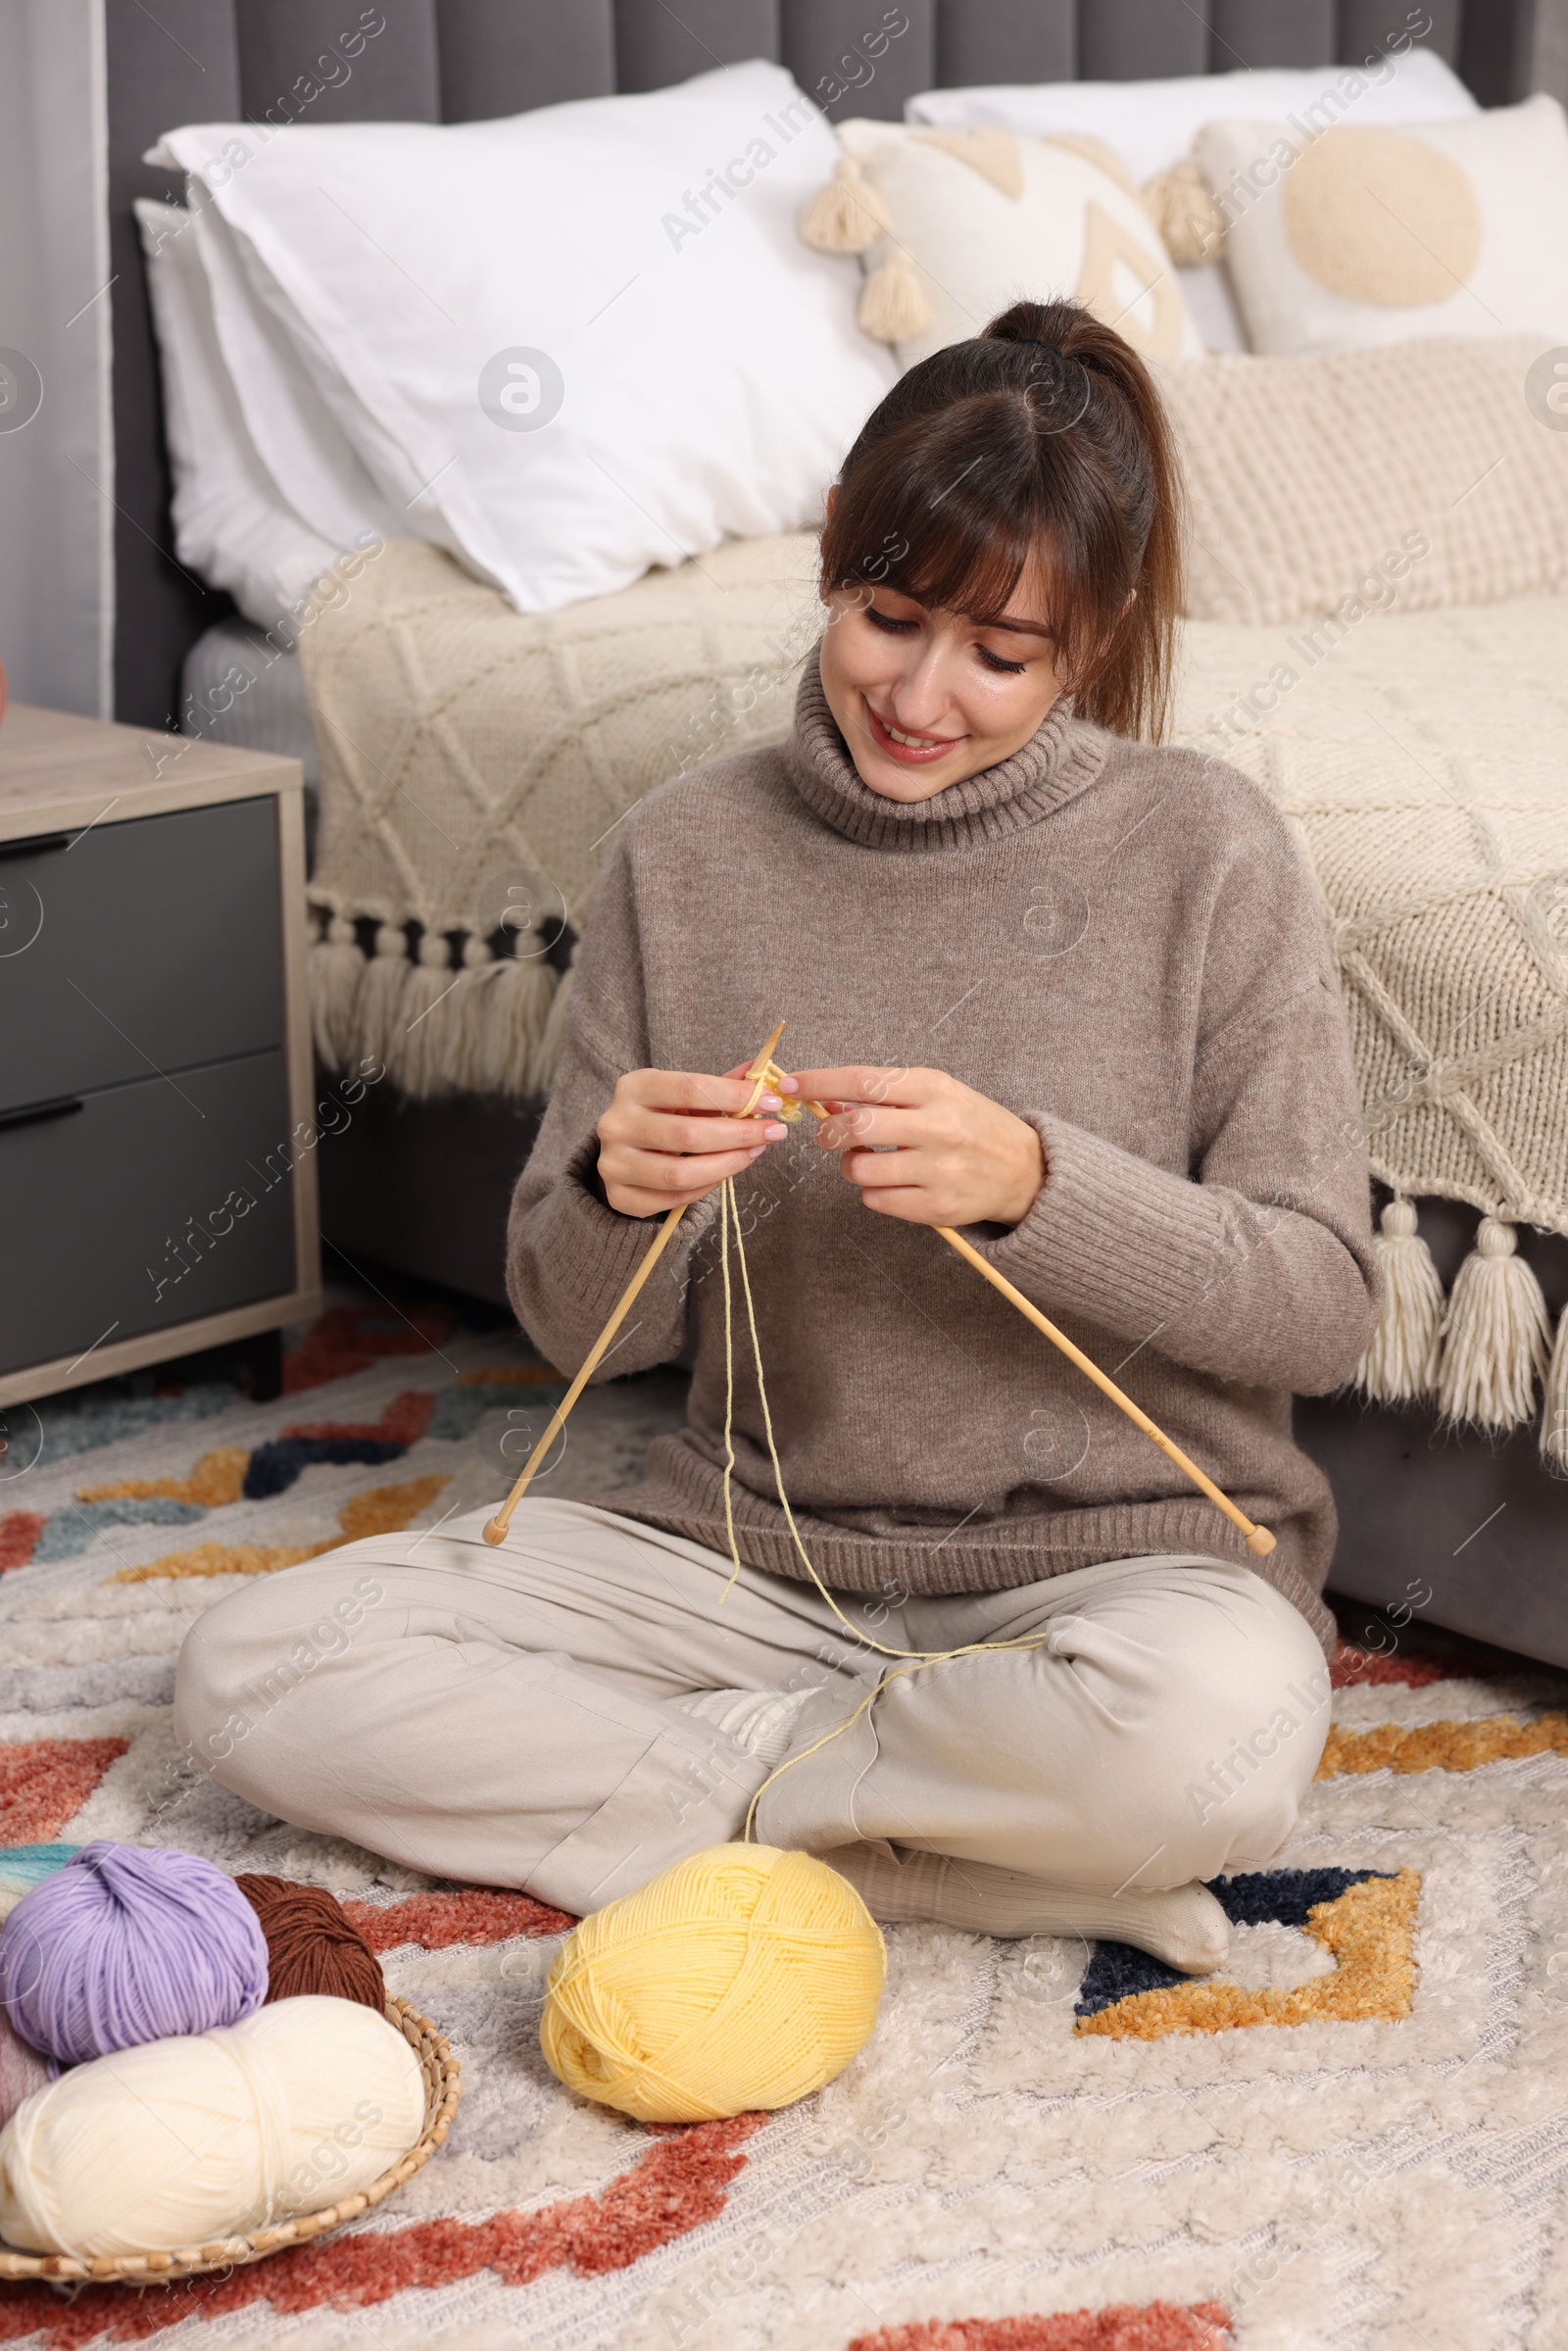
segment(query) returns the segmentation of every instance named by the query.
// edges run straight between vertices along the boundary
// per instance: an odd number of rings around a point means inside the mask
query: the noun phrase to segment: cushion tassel
[[[858,161],[848,155],[841,155],[833,179],[812,195],[799,218],[799,234],[814,250],[832,254],[863,254],[893,225],[884,199],[865,179]]]
[[[355,1009],[368,963],[358,945],[354,922],[339,913],[332,913],[309,954],[309,989],[317,1053],[325,1068],[333,1072],[346,1069],[354,1055],[358,1038]]]
[[[1487,1215],[1479,1225],[1475,1249],[1458,1270],[1444,1322],[1439,1402],[1445,1417],[1496,1430],[1512,1429],[1534,1418],[1534,1385],[1545,1375],[1550,1327],[1540,1284],[1530,1266],[1516,1254],[1516,1237],[1511,1226]]]
[[[389,1070],[402,1091],[410,1097],[427,1099],[453,1090],[453,1049],[458,1015],[456,998],[463,976],[453,979],[448,943],[442,933],[426,929],[420,942],[417,962],[407,966],[393,1048],[386,1057]]]
[[[535,1072],[557,988],[557,973],[540,955],[501,955],[484,979],[481,1023],[474,1064],[477,1090],[517,1100],[529,1099],[539,1092]]]
[[[379,1060],[395,1078],[403,1036],[402,998],[408,969],[407,943],[402,927],[383,921],[376,931],[374,955],[367,961],[355,1008],[356,1041],[362,1053]]]
[[[866,278],[856,314],[860,329],[872,338],[892,345],[909,339],[931,324],[934,314],[918,275],[906,255],[896,249]]]
[[[1385,1278],[1386,1294],[1381,1319],[1355,1373],[1355,1384],[1368,1397],[1381,1402],[1401,1402],[1428,1396],[1437,1389],[1440,1373],[1444,1290],[1429,1249],[1418,1233],[1416,1211],[1409,1201],[1396,1198],[1384,1207],[1374,1247]]]
[[[1552,1470],[1568,1470],[1568,1306],[1559,1319],[1555,1342],[1546,1377],[1540,1443],[1543,1459]]]
[[[1142,190],[1142,201],[1173,263],[1181,269],[1218,261],[1226,249],[1228,222],[1195,159],[1190,157],[1147,181]]]

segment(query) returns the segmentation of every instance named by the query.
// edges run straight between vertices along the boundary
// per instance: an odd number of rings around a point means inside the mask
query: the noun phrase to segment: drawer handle
[[[7,1110],[0,1110],[0,1129],[12,1128],[66,1116],[81,1111],[85,1105],[81,1097],[56,1098]]]
[[[74,836],[66,832],[6,841],[0,844],[0,857],[8,858],[33,856],[69,849]]]

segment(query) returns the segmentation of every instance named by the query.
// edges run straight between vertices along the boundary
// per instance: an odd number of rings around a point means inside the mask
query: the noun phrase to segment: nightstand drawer
[[[55,846],[0,843],[0,1110],[279,1047],[284,1036],[276,802],[270,796],[54,835]]]
[[[274,1052],[178,1072],[172,1083],[157,1076],[58,1102],[48,1112],[0,1127],[0,1373],[57,1358],[290,1292],[295,1287],[293,1188],[288,1178],[290,1123],[284,1055]]]

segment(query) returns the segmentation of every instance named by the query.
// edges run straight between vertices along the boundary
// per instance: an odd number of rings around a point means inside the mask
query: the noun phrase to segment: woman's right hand
[[[750,1102],[755,1086],[742,1064],[722,1077],[644,1068],[622,1076],[597,1128],[599,1180],[608,1204],[620,1214],[641,1218],[663,1213],[678,1203],[690,1204],[754,1162],[768,1143],[783,1139],[788,1130],[784,1122],[762,1115],[780,1108],[780,1095],[770,1091],[760,1096],[754,1117],[737,1118]]]

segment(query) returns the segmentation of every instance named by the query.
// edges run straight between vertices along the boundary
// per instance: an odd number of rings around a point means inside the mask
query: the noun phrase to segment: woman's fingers
[[[954,1222],[954,1212],[921,1188],[910,1186],[889,1186],[861,1191],[861,1205],[870,1210],[904,1220],[929,1224]]]
[[[731,1115],[748,1110],[756,1091],[756,1082],[737,1075],[711,1076],[706,1074],[646,1069],[630,1073],[617,1082],[616,1097],[627,1103],[667,1112],[684,1112],[702,1115]],[[756,1107],[777,1110],[780,1097],[771,1089],[760,1097]]]
[[[856,1065],[792,1072],[799,1100],[820,1102],[830,1108],[857,1105],[916,1105],[931,1100],[935,1093],[956,1084],[945,1072],[900,1066]]]
[[[751,1165],[768,1143],[784,1138],[788,1128],[771,1114],[781,1106],[777,1091],[760,1092],[743,1068],[720,1077],[698,1073],[643,1069],[623,1074],[598,1126],[598,1175],[605,1199],[618,1213],[645,1217],[681,1202],[691,1203]]]
[[[632,1151],[708,1154],[719,1148],[717,1128],[721,1119],[736,1130],[733,1144],[725,1137],[724,1153],[780,1139],[787,1132],[782,1122],[769,1115],[780,1107],[780,1097],[772,1091],[758,1097],[755,1083],[691,1073],[641,1070],[622,1077],[598,1128],[602,1147],[609,1151]],[[752,1115],[738,1116],[752,1106]]]
[[[601,1153],[599,1174],[608,1203],[619,1213],[638,1216],[663,1212],[673,1205],[699,1200],[728,1178],[742,1173],[760,1154],[760,1146],[731,1151],[695,1156],[625,1151]]]
[[[713,1119],[648,1109],[634,1105],[628,1107],[613,1120],[612,1141],[628,1148],[679,1153],[709,1153],[719,1146]],[[759,1116],[750,1118],[725,1120],[725,1127],[734,1129],[733,1147],[726,1134],[725,1148],[743,1148],[782,1139],[788,1130],[780,1120]]]
[[[830,1116],[816,1127],[817,1142],[827,1151],[842,1152],[857,1147],[886,1151],[927,1147],[946,1139],[946,1124],[942,1113],[905,1108],[887,1108],[860,1102],[829,1104]]]
[[[732,1150],[695,1154],[670,1153],[622,1148],[611,1154],[610,1181],[650,1190],[662,1190],[673,1195],[704,1191],[748,1167],[760,1153],[760,1145],[742,1145]]]
[[[935,1163],[932,1156],[910,1149],[878,1150],[858,1146],[840,1152],[838,1160],[839,1170],[847,1180],[862,1188],[879,1189],[920,1181],[928,1181]]]

